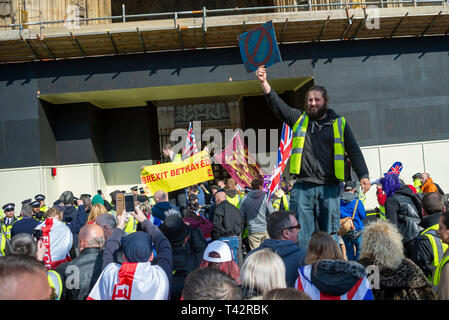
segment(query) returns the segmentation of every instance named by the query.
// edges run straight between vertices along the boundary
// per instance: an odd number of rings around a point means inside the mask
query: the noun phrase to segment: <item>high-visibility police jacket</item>
[[[48,270],[47,273],[47,277],[50,287],[54,289],[55,291],[55,300],[59,300],[61,299],[62,289],[63,289],[62,285],[62,281],[60,275],[56,271],[52,270]]]
[[[283,204],[284,210],[288,211],[289,209],[289,196],[284,194],[282,197],[283,198],[278,198],[274,200],[273,199],[272,205],[275,210],[280,210],[281,204],[281,199]]]
[[[117,215],[115,210],[112,209],[110,210],[106,213],[113,215],[115,219]]]
[[[308,126],[309,122],[309,118],[305,111],[303,112],[292,128],[293,133],[292,144],[292,148],[290,162],[290,173],[297,175],[300,175],[302,155]],[[339,117],[333,121],[334,147],[334,167],[335,177],[340,181],[344,181],[344,156],[345,152],[344,143],[344,132],[346,121],[344,117]]]
[[[136,232],[138,221],[133,217],[129,217],[124,229],[124,232],[128,235],[134,232]]]
[[[14,216],[11,223],[7,225],[5,224],[6,220],[6,218],[2,219],[1,224],[2,232],[6,235],[8,239],[11,239],[11,231],[13,224],[21,219],[21,218],[22,217],[18,218]]]
[[[442,270],[445,265],[449,260],[449,250],[446,250],[435,271],[433,275],[433,284],[436,288],[439,284]]]
[[[2,233],[0,233],[0,256],[4,256],[6,255],[5,251],[6,247],[6,236]]]

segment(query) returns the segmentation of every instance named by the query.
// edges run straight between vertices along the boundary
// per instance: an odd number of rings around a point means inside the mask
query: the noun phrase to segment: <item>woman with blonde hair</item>
[[[259,250],[248,256],[245,260],[240,271],[240,278],[244,299],[260,299],[264,294],[273,289],[278,288],[287,288],[285,277],[286,270],[285,265],[281,257],[269,248]]]
[[[102,214],[107,213],[107,209],[102,204],[98,203],[94,204],[91,209],[87,220],[87,224],[93,224],[97,218],[99,216]]]
[[[373,293],[376,300],[435,300],[435,293],[431,285],[422,271],[414,262],[405,257],[402,236],[397,227],[387,220],[378,220],[368,225],[364,230],[362,242],[362,246],[359,263],[367,267],[369,266],[375,272],[370,276],[373,280]]]
[[[373,297],[371,289],[365,274],[365,267],[354,261],[345,261],[340,248],[332,237],[327,233],[320,231],[315,231],[310,240],[306,257],[306,266],[298,268],[299,276],[295,284],[295,288],[306,293],[313,300],[372,300]]]

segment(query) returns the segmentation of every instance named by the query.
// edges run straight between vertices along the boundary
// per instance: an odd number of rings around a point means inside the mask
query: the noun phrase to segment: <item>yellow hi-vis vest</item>
[[[226,198],[227,201],[235,206],[235,207],[239,209],[240,207],[241,202],[241,198],[239,194],[237,192],[236,195],[233,197],[231,197],[227,195]]]
[[[429,240],[432,246],[433,251],[434,259],[432,262],[432,266],[437,267],[444,253],[447,249],[449,247],[447,244],[443,243],[441,239],[437,237],[436,232],[439,228],[439,224],[435,224],[421,232],[420,236],[426,236]]]
[[[48,270],[47,273],[47,279],[51,288],[53,288],[55,291],[55,300],[59,300],[61,299],[62,289],[63,289],[62,285],[62,281],[60,276],[56,271],[52,270]]]
[[[385,207],[381,205],[379,205],[379,211],[380,209],[379,215],[380,219],[385,220],[386,220],[386,218]]]
[[[309,118],[307,114],[304,111],[293,127],[292,148],[290,162],[290,173],[292,174],[299,175],[301,168],[301,160],[308,126]],[[346,123],[345,117],[340,117],[333,121],[334,145],[334,170],[336,178],[340,181],[344,181],[344,130]]]
[[[6,236],[2,233],[0,233],[0,257],[7,255],[5,254],[6,244]]]
[[[282,198],[278,198],[273,201],[272,205],[275,210],[279,210],[279,209],[281,205],[281,199],[284,206],[284,210],[288,211],[289,209],[289,202],[288,197],[287,195],[283,195]]]
[[[446,250],[445,254],[443,256],[434,272],[433,277],[433,284],[436,288],[439,284],[441,275],[441,272],[444,266],[449,260],[449,250]]]
[[[138,221],[133,217],[129,217],[128,221],[125,226],[124,231],[128,236],[130,234],[136,232]]]

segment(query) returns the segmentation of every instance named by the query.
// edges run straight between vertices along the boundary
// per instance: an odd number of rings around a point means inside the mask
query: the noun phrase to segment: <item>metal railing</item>
[[[216,16],[234,14],[241,14],[255,12],[259,13],[264,12],[275,12],[275,10],[290,10],[311,11],[314,9],[326,7],[336,7],[330,10],[345,9],[352,9],[363,6],[377,6],[380,8],[384,8],[389,5],[406,5],[417,6],[421,4],[448,6],[449,0],[409,0],[387,1],[349,2],[327,3],[321,3],[317,4],[311,3],[311,0],[307,0],[306,3],[296,5],[274,6],[251,7],[219,9],[208,9],[204,7],[200,10],[171,12],[138,14],[126,14],[126,7],[122,4],[122,14],[113,16],[104,17],[84,18],[64,19],[49,21],[44,21],[23,23],[19,23],[0,25],[0,28],[22,29],[26,29],[30,26],[40,26],[41,30],[47,25],[66,23],[75,23],[99,21],[110,20],[110,21],[119,20],[123,23],[127,22],[127,19],[151,20],[156,19],[173,19],[174,23],[174,28],[178,28],[178,20],[181,16],[190,17],[197,17],[199,14],[203,20],[203,28],[207,29],[207,17],[212,15]]]

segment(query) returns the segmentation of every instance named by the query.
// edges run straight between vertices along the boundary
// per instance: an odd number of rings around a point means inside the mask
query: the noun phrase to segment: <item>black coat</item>
[[[414,203],[418,199],[413,195],[413,191],[406,185],[402,185],[394,194],[386,199],[385,206],[385,210],[386,218],[392,223],[397,226],[399,231],[403,237],[403,243],[405,243],[416,238],[422,229],[419,225],[422,219],[420,210],[417,209],[418,205]]]
[[[63,300],[85,300],[89,294],[99,277],[102,271],[102,256],[100,248],[86,248],[80,252],[79,256],[70,262],[60,265],[56,271],[60,274],[63,285]],[[79,287],[75,284],[76,276],[79,275]],[[72,268],[76,266],[76,269]]]
[[[245,221],[243,216],[240,210],[226,200],[224,200],[216,206],[213,218],[214,229],[211,234],[212,239],[216,240],[222,237],[233,236],[237,236],[241,234],[244,228]]]
[[[189,239],[185,244],[176,246],[171,242],[173,253],[173,274],[171,284],[171,288],[170,299],[178,301],[181,297],[184,286],[185,280],[188,274],[195,269],[198,268],[203,256],[203,254],[207,246],[207,243],[202,234],[199,228],[192,229],[189,227]]]

